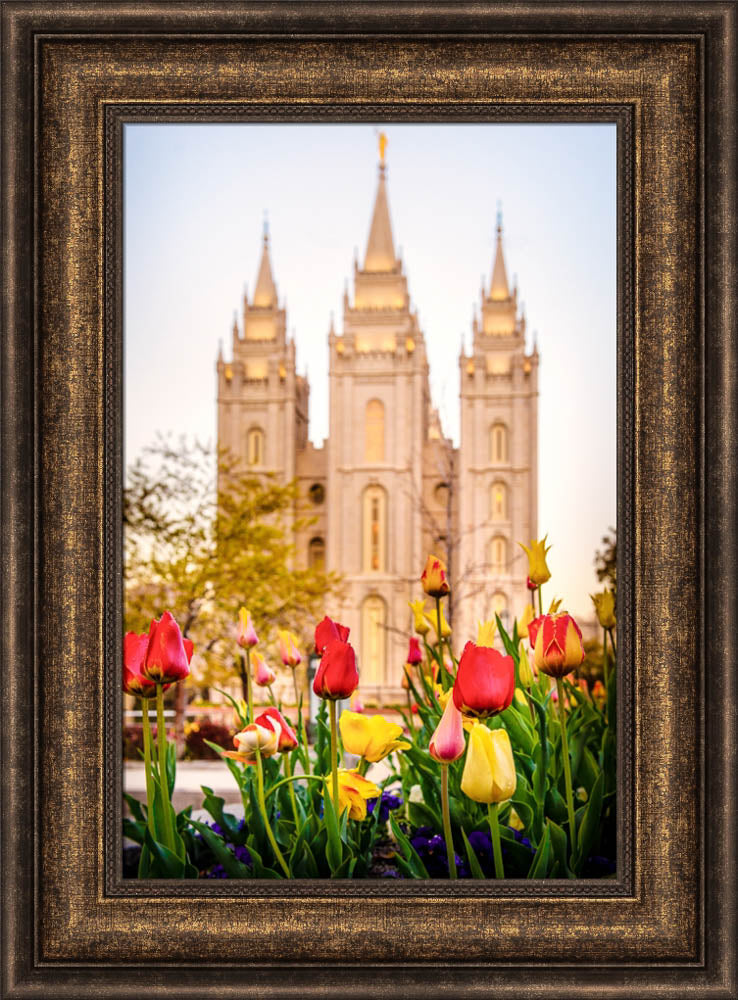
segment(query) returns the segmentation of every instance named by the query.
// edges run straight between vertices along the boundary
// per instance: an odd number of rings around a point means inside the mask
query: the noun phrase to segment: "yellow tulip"
[[[602,592],[597,594],[590,595],[595,607],[598,620],[601,626],[605,629],[611,629],[615,627],[616,623],[614,594],[608,588]]]
[[[339,814],[348,808],[349,812],[349,818],[359,820],[365,819],[367,814],[366,800],[377,798],[382,794],[379,787],[359,774],[356,770],[348,770],[340,769],[338,773]],[[326,782],[326,790],[330,793],[330,782]]]
[[[521,685],[529,690],[534,680],[525,644],[522,640],[519,644],[519,653],[518,674]]]
[[[412,744],[399,738],[404,732],[400,725],[388,722],[382,715],[367,716],[357,712],[346,710],[340,715],[339,726],[344,748],[347,752],[363,757],[368,762],[375,763],[383,759],[393,751],[408,749]]]
[[[536,612],[532,604],[529,603],[526,607],[518,623],[518,636],[521,638],[528,638],[528,627],[532,621],[536,618]]]
[[[486,647],[492,647],[496,629],[496,623],[493,619],[483,622],[478,622],[478,633],[476,645]]]
[[[482,723],[476,722],[471,731],[461,784],[461,789],[469,798],[482,803],[498,803],[509,799],[515,792],[517,779],[509,736],[504,729],[490,730]]]
[[[426,635],[430,628],[424,620],[425,600],[422,599],[414,602],[409,602],[409,606],[412,611],[414,619],[413,625],[414,631],[421,635]]]
[[[546,563],[546,556],[551,547],[546,545],[546,535],[540,540],[531,540],[529,548],[522,543],[518,543],[524,550],[528,556],[529,562],[529,576],[531,580],[536,586],[540,586],[545,583],[550,579],[551,575]]]
[[[443,613],[443,609],[441,607],[440,612],[441,634],[443,639],[448,638],[451,634],[451,628],[447,622]],[[438,621],[435,612],[431,614],[425,614],[424,617],[429,624],[437,633],[438,627]]]
[[[508,826],[515,830],[520,831],[524,830],[524,825],[522,821],[514,808],[511,806],[507,823]]]
[[[562,599],[554,598],[551,602],[547,614],[553,614],[557,613],[562,603]]]

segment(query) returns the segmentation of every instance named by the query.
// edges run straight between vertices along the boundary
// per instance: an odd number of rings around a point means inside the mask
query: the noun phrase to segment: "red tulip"
[[[189,665],[193,652],[193,643],[187,639],[183,639],[178,625],[169,611],[165,611],[160,621],[152,620],[149,633],[146,653],[141,672],[145,678],[157,684],[173,683],[183,679],[189,674]]]
[[[123,675],[123,689],[125,693],[145,698],[155,697],[156,693],[156,684],[145,677],[141,671],[148,644],[148,633],[138,634],[129,631],[124,640]]]
[[[532,621],[528,628],[530,642],[534,652],[534,663],[537,669],[550,676],[557,678],[565,676],[581,664],[586,655],[582,643],[582,633],[573,618],[566,613],[542,615]]]
[[[409,647],[406,661],[409,665],[414,666],[422,662],[423,658],[419,640],[412,636],[409,640]]]
[[[335,700],[349,697],[358,686],[359,678],[354,650],[350,644],[339,639],[334,639],[328,643],[324,650],[320,665],[313,682],[313,690],[320,698]]]
[[[526,585],[528,590],[533,591],[537,590],[538,585],[532,580],[529,575],[526,580]]]
[[[339,640],[345,643],[348,639],[350,629],[325,616],[323,620],[315,627],[315,645],[318,656],[322,654],[329,642]]]
[[[421,584],[426,594],[432,597],[440,598],[450,593],[450,586],[447,577],[447,572],[445,564],[437,557],[433,555],[429,555],[421,577]]]
[[[276,707],[271,706],[266,709],[254,720],[257,725],[265,726],[267,720],[271,721],[272,727],[279,730],[279,735],[278,750],[286,752],[295,749],[298,744],[298,740],[297,735],[287,721]]]
[[[461,657],[453,690],[453,697],[456,707],[466,715],[483,718],[497,714],[511,705],[514,690],[514,664],[511,656],[502,654],[494,648],[478,646],[471,642],[467,642]]]

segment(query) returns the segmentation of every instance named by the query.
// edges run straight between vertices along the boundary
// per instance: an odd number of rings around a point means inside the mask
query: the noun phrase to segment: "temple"
[[[539,356],[536,347],[526,351],[525,320],[507,276],[502,221],[498,213],[496,247],[489,280],[483,284],[470,353],[460,352],[460,447],[445,436],[431,396],[426,341],[411,303],[405,266],[396,249],[390,210],[384,140],[380,136],[380,163],[363,264],[354,261],[353,295],[345,291],[341,329],[329,328],[329,437],[317,448],[308,438],[308,382],[295,368],[295,343],[286,334],[286,310],[280,303],[271,263],[268,233],[264,233],[256,284],[251,299],[244,295],[241,323],[234,321],[230,361],[218,356],[218,444],[256,473],[273,472],[282,482],[297,481],[300,490],[294,517],[309,514],[314,523],[297,534],[297,559],[304,565],[324,566],[344,576],[342,603],[331,610],[350,629],[360,668],[362,697],[383,704],[404,699],[401,684],[412,618],[408,603],[422,596],[418,578],[429,551],[446,560],[453,585],[448,611],[458,652],[467,638],[476,639],[476,622],[497,613],[508,622],[527,604],[527,558],[516,543],[537,537],[537,412]]]

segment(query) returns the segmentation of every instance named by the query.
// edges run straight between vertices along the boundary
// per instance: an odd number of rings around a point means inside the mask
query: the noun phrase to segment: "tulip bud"
[[[142,676],[156,684],[173,683],[183,679],[189,674],[189,663],[192,657],[193,645],[189,639],[183,639],[178,625],[169,611],[165,611],[160,621],[152,620],[149,633],[146,653],[141,669]]]
[[[241,607],[239,614],[239,619],[237,633],[237,642],[243,648],[253,648],[258,642],[258,638],[256,633],[250,616],[245,607]]]
[[[530,691],[530,689],[534,679],[524,642],[519,642],[519,653],[518,674],[521,685]]]
[[[598,620],[602,628],[610,630],[616,626],[615,607],[615,601],[614,594],[608,588],[602,592],[594,595],[590,595],[595,607]]]
[[[453,691],[453,698],[457,708],[465,714],[483,718],[499,713],[511,705],[514,689],[514,665],[512,657],[508,655],[503,656],[498,650],[487,647],[479,647],[468,641],[461,656]]]
[[[585,653],[582,644],[582,634],[574,619],[566,613],[552,615],[543,615],[533,621],[529,627],[529,638],[534,650],[534,664],[538,670],[553,677],[563,677],[580,665],[584,659]]]
[[[445,764],[451,763],[461,757],[465,748],[465,744],[461,712],[454,705],[453,698],[449,698],[447,702],[442,716],[431,738],[429,746],[429,752],[432,757],[439,762]]]
[[[540,540],[531,540],[529,548],[521,543],[518,543],[528,556],[529,562],[529,578],[537,587],[548,581],[551,575],[546,563],[546,555],[550,550],[550,546],[546,546],[546,536]]]
[[[364,706],[357,690],[352,695],[350,701],[350,709],[355,712],[360,713],[364,713]]]
[[[425,635],[429,631],[429,627],[424,618],[425,600],[420,600],[413,602],[409,602],[409,606],[412,611],[414,620],[413,625],[414,631],[421,635]]]
[[[409,666],[414,666],[422,662],[423,658],[423,653],[420,647],[419,639],[412,637],[409,640],[409,645],[406,662]]]
[[[329,643],[335,640],[339,640],[344,643],[348,640],[350,629],[325,616],[321,622],[316,626],[314,636],[316,652],[321,655]]]
[[[410,669],[408,664],[405,664],[403,668],[403,676],[401,684],[405,691],[410,691]]]
[[[492,647],[496,630],[496,622],[492,619],[485,622],[478,622],[478,633],[476,646],[480,647]]]
[[[263,656],[257,652],[251,653],[251,662],[255,669],[254,680],[255,684],[261,687],[267,687],[273,683],[275,679],[275,674],[266,664]]]
[[[280,647],[280,654],[283,664],[293,669],[300,664],[302,658],[297,646],[297,639],[295,635],[287,630],[278,630],[278,635]]]
[[[529,591],[537,591],[537,584],[532,580],[530,576],[526,577],[526,586]]]
[[[261,713],[255,720],[255,724],[266,727],[267,723],[273,728],[278,730],[278,751],[283,752],[291,751],[297,747],[298,743],[298,738],[296,733],[276,707],[270,706]]]
[[[498,803],[509,799],[515,792],[517,780],[511,744],[506,730],[502,729],[491,731],[482,723],[477,722],[472,728],[461,783],[461,790],[472,800],[482,803]]]
[[[445,564],[437,556],[429,555],[427,559],[425,567],[421,576],[421,582],[424,592],[430,596],[435,598],[439,598],[447,595],[450,591]]]
[[[536,618],[536,611],[531,603],[527,604],[521,617],[518,623],[518,636],[521,638],[527,638],[529,625]]]
[[[275,729],[273,720],[264,717],[261,723],[252,723],[246,726],[242,731],[235,734],[234,741],[237,751],[223,751],[224,756],[247,763],[256,762],[257,750],[263,758],[272,756],[277,752],[279,741],[279,732]]]
[[[351,645],[344,641],[334,639],[327,644],[323,651],[320,666],[314,678],[313,687],[315,694],[324,699],[336,700],[349,697],[358,686],[359,682],[359,677],[356,665],[355,653]]]
[[[401,725],[388,722],[382,715],[365,716],[357,712],[344,710],[340,716],[339,727],[344,748],[348,752],[364,758],[367,762],[376,763],[396,750],[406,750],[412,745],[400,739],[403,733]]]

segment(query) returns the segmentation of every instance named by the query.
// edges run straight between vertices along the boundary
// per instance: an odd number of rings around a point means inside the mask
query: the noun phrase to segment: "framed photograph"
[[[3,3],[4,338],[3,343],[3,996],[433,995],[735,996],[735,693],[731,612],[735,591],[735,5],[718,3],[560,6],[363,4],[85,5]]]

